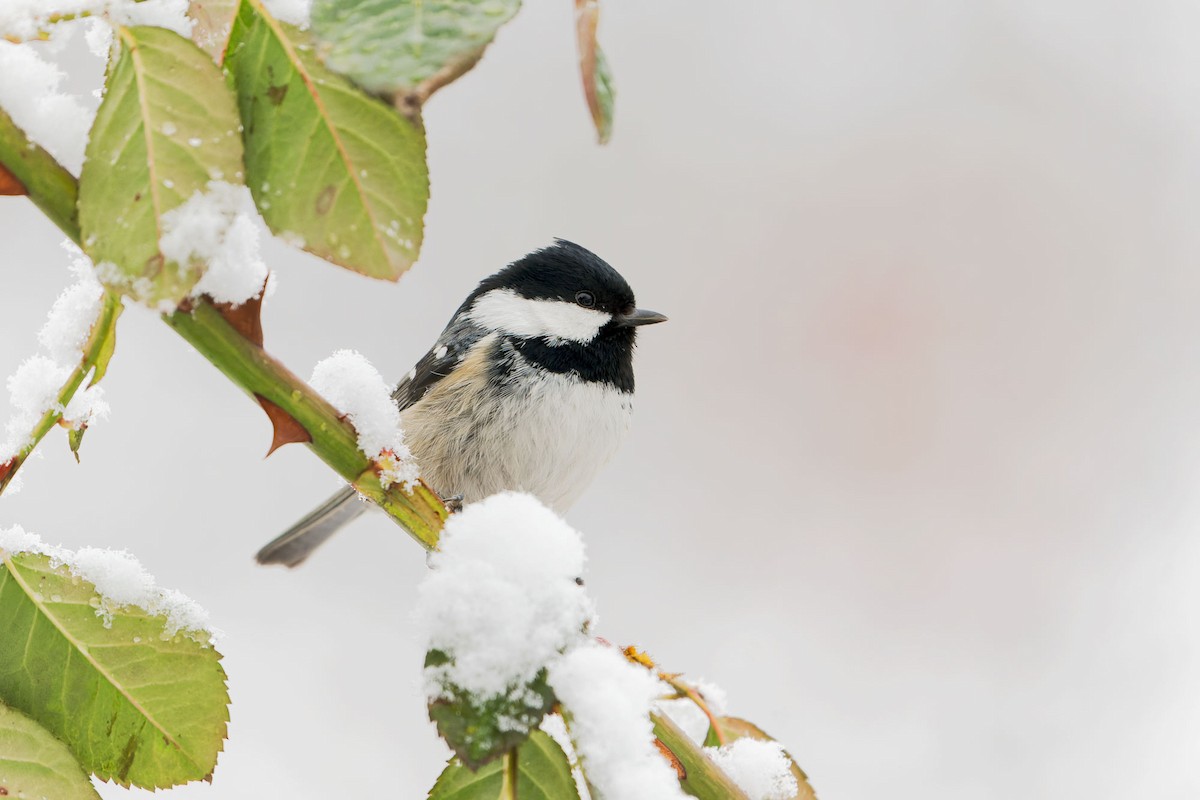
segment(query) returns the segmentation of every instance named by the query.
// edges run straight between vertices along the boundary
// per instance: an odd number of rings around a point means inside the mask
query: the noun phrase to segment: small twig
[[[19,470],[45,435],[62,421],[65,409],[89,375],[93,375],[90,385],[100,379],[99,371],[103,369],[102,362],[117,319],[123,309],[121,297],[105,291],[101,304],[101,309],[82,352],[82,357],[56,395],[54,405],[42,415],[31,432],[27,443],[8,461],[0,464],[0,495],[11,484]]]

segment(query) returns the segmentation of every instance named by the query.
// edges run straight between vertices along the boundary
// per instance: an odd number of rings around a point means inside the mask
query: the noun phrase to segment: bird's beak
[[[616,318],[618,323],[623,326],[629,327],[653,324],[664,322],[668,319],[665,315],[653,311],[642,309],[636,309],[632,313],[625,315],[621,315]]]

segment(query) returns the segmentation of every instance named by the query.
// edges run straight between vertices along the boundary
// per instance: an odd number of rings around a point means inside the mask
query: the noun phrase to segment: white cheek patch
[[[556,300],[525,298],[508,289],[495,289],[479,297],[468,312],[468,317],[476,324],[487,329],[527,338],[544,337],[552,344],[568,342],[586,343],[594,339],[604,325],[610,321],[611,315],[602,311],[584,308],[574,303]]]

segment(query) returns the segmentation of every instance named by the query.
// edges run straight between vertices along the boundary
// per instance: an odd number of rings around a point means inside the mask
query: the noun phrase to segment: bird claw
[[[463,494],[457,494],[443,499],[443,502],[447,509],[451,514],[458,513],[462,511],[464,503],[463,502]]]

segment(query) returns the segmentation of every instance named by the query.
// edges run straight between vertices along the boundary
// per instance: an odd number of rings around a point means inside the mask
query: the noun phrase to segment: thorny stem
[[[202,299],[194,301],[190,313],[179,311],[163,316],[165,322],[250,396],[261,396],[280,407],[298,421],[313,438],[308,447],[363,495],[377,504],[427,549],[435,548],[447,511],[440,499],[422,482],[409,491],[396,484],[384,489],[373,463],[358,449],[356,430],[327,401],[257,345],[244,338],[209,301]],[[76,244],[82,245],[76,208],[77,180],[44,150],[31,142],[6,113],[0,110],[0,162],[27,188],[30,199]]]
[[[43,414],[31,432],[27,444],[8,461],[0,465],[0,495],[15,478],[19,469],[45,435],[62,420],[65,409],[90,373],[92,377],[89,386],[95,384],[102,375],[107,357],[111,352],[111,340],[115,333],[115,323],[123,309],[122,300],[118,295],[105,292],[102,298],[100,311],[82,351],[82,357],[57,394],[54,406]]]

